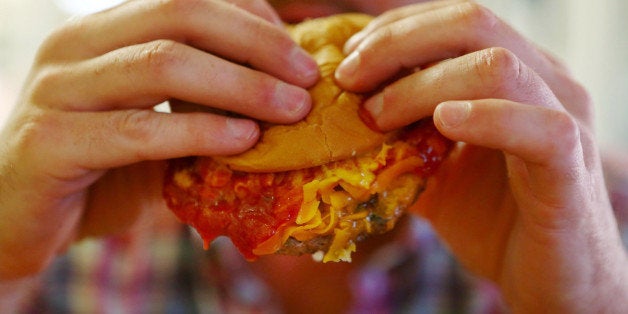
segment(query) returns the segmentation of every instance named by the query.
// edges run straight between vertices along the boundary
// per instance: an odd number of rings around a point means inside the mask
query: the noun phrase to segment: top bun
[[[369,129],[360,118],[358,112],[363,96],[343,90],[336,85],[334,78],[335,69],[344,58],[343,49],[344,44],[352,35],[360,30],[371,20],[371,16],[360,14],[342,14],[333,16],[308,20],[295,25],[288,26],[289,31],[294,40],[313,56],[320,68],[321,77],[317,84],[309,89],[312,99],[312,110],[304,120],[290,125],[263,125],[260,141],[251,149],[239,155],[214,158],[219,161],[225,163],[235,170],[251,172],[272,172],[293,170],[317,166],[334,161],[348,158],[376,148],[384,142],[384,134]]]

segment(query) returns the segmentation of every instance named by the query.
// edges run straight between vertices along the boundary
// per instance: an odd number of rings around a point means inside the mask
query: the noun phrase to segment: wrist
[[[628,307],[628,258],[625,257],[619,268],[617,274],[611,278],[612,280],[609,284],[609,288],[605,294],[604,289],[600,289],[599,298],[600,309],[599,313],[624,313]]]
[[[514,298],[506,298],[513,313],[624,313],[628,305],[628,259],[625,252],[622,248],[620,256],[611,260],[610,256],[607,264],[597,267],[596,273],[592,276],[582,276],[588,278],[573,281],[561,288],[555,285],[552,280],[548,280],[545,286],[539,287],[529,294],[519,294]]]

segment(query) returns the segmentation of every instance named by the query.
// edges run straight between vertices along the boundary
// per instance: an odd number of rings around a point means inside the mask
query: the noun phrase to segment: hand
[[[152,111],[153,106],[171,98],[234,112],[257,119],[278,123],[290,123],[301,119],[310,109],[310,98],[305,88],[317,81],[318,70],[315,62],[293,42],[268,4],[263,1],[245,1],[173,0],[169,1],[130,1],[108,11],[71,20],[51,35],[41,47],[14,114],[1,134],[0,185],[0,281],[19,278],[39,273],[56,254],[75,239],[86,236],[111,234],[128,228],[143,209],[163,205],[160,194],[163,164],[155,161],[189,155],[233,154],[247,149],[256,142],[260,130],[254,121],[198,112],[165,114]]]
[[[416,212],[427,218],[460,261],[471,270],[496,282],[514,311],[533,312],[591,312],[609,310],[626,302],[628,276],[626,255],[620,240],[605,186],[600,159],[593,132],[591,99],[560,62],[526,40],[487,9],[471,1],[439,1],[397,9],[380,16],[349,41],[345,47],[348,56],[336,71],[336,78],[341,85],[351,90],[375,92],[364,104],[382,130],[390,130],[433,114],[435,123],[444,135],[460,143],[433,179],[415,207]]]

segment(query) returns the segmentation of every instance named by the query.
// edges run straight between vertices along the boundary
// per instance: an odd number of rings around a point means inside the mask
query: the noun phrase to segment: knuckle
[[[569,92],[574,100],[573,102],[575,114],[589,125],[593,125],[593,120],[595,115],[594,102],[592,96],[588,91],[582,84],[578,82],[572,81]]]
[[[85,26],[87,17],[73,17],[68,20],[62,25],[53,30],[46,38],[39,47],[35,56],[35,64],[44,64],[52,60],[62,57],[64,53],[69,53],[67,47],[69,43],[74,43],[81,40],[78,36],[84,32],[80,32]]]
[[[136,52],[134,56],[131,57],[132,63],[136,62],[140,64],[153,75],[157,77],[164,75],[168,75],[171,69],[181,62],[180,54],[178,51],[180,48],[178,43],[173,40],[158,40],[145,44],[143,48]]]
[[[493,47],[478,52],[475,67],[476,73],[483,84],[487,87],[492,89],[492,92],[500,96],[511,96],[512,93],[518,91],[521,87],[525,87],[529,85],[532,79],[530,71],[514,53],[507,49],[498,47]]]
[[[593,99],[591,95],[587,89],[580,83],[575,81],[572,81],[572,85],[570,91],[575,98],[579,100],[583,105],[585,107],[592,111],[593,108]]]
[[[35,157],[31,152],[36,151],[42,144],[50,142],[57,136],[62,133],[62,124],[54,112],[38,109],[32,109],[26,113],[20,115],[10,127],[16,128],[14,134],[11,140],[12,145],[21,156],[30,156]]]
[[[547,137],[554,140],[548,141],[549,146],[547,150],[550,156],[572,156],[578,153],[581,148],[581,130],[577,120],[567,112],[555,110],[550,116],[547,124],[549,127],[547,133]]]
[[[480,54],[480,63],[486,66],[485,68],[489,74],[505,78],[519,77],[521,70],[521,62],[517,56],[514,53],[507,49],[499,47],[494,47],[483,50]]]
[[[457,17],[461,20],[463,24],[479,32],[487,32],[493,30],[499,22],[499,18],[490,10],[482,5],[474,1],[464,1],[457,5]]]
[[[271,26],[264,19],[253,19],[242,24],[241,26],[246,33],[253,38],[270,43],[263,49],[272,49],[276,56],[290,63],[290,58],[293,56],[294,50],[297,45],[287,34]],[[258,62],[266,62],[260,50],[263,47],[256,47],[253,49],[246,50],[242,52],[242,60],[236,60],[239,62],[247,64]],[[258,66],[262,64],[254,64]],[[261,61],[263,58],[265,61]]]
[[[200,10],[200,6],[207,4],[207,1],[197,0],[161,0],[159,7],[170,14],[181,17],[184,22],[189,15],[189,14],[193,12],[197,12]]]
[[[42,106],[45,104],[50,104],[55,102],[55,97],[56,93],[52,93],[49,91],[54,91],[59,82],[65,78],[67,74],[62,68],[54,66],[40,66],[35,68],[31,76],[30,83],[26,87],[25,95],[29,95],[29,101],[35,104]]]
[[[49,59],[53,58],[54,52],[57,51],[63,42],[67,42],[68,33],[67,28],[59,28],[52,32],[42,43],[36,53],[35,58],[35,64],[43,64],[47,63]]]
[[[155,119],[152,118],[152,112],[148,110],[143,110],[139,109],[137,110],[129,110],[121,112],[118,116],[118,119],[114,120],[114,129],[116,133],[121,136],[124,140],[132,145],[144,144],[151,143],[154,137],[154,131],[160,127],[155,125]]]

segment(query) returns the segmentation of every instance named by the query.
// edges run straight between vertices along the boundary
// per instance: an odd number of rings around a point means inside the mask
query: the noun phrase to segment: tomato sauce
[[[204,241],[206,248],[217,236],[226,235],[248,260],[254,260],[257,256],[252,252],[258,245],[271,237],[286,225],[293,224],[301,207],[303,199],[303,185],[323,175],[321,167],[274,173],[246,173],[234,171],[210,158],[200,157],[188,157],[170,161],[166,173],[163,194],[168,206],[182,222],[189,224],[196,229]],[[422,177],[427,177],[433,173],[452,147],[452,143],[441,135],[430,120],[416,123],[402,131],[398,137],[404,144],[387,152],[386,159],[386,166],[376,172],[382,171],[406,159],[420,157],[423,162],[414,171]]]

